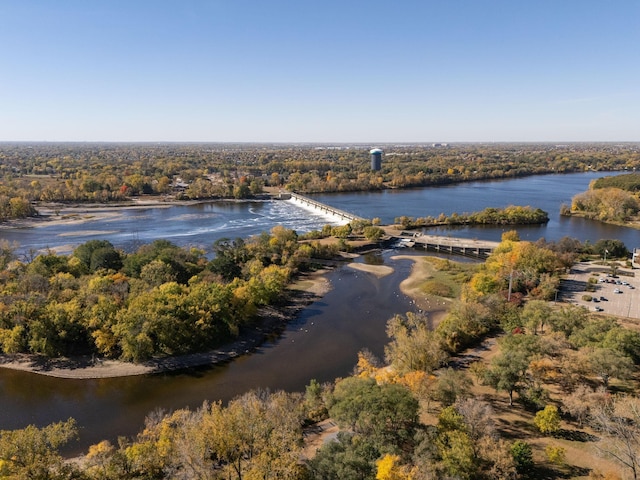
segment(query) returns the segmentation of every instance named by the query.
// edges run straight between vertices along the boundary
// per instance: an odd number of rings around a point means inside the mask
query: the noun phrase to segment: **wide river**
[[[254,388],[301,390],[314,378],[322,382],[348,374],[356,363],[358,351],[366,347],[381,357],[386,340],[385,323],[393,314],[415,310],[413,303],[400,293],[398,285],[409,274],[411,263],[405,260],[392,260],[393,252],[386,251],[367,261],[383,262],[395,269],[393,274],[380,279],[372,275],[343,267],[327,275],[333,287],[324,298],[308,307],[280,338],[264,345],[256,352],[220,366],[181,373],[127,378],[88,380],[57,379],[21,372],[0,369],[0,429],[20,428],[29,424],[44,425],[74,416],[81,428],[80,439],[66,453],[77,453],[102,439],[134,434],[142,428],[145,415],[156,409],[172,410],[185,407],[196,408],[204,401],[227,400]],[[548,211],[551,219],[546,226],[517,228],[522,239],[534,240],[543,237],[553,241],[568,236],[593,242],[603,238],[621,239],[629,248],[640,246],[640,231],[581,219],[560,217],[558,212],[563,203],[569,204],[573,195],[587,189],[590,181],[604,174],[590,172],[577,174],[537,176],[503,181],[477,182],[423,189],[314,196],[318,200],[366,218],[379,217],[385,224],[402,215],[417,217],[477,211],[489,206],[528,205]],[[20,251],[50,247],[71,247],[91,239],[108,239],[117,247],[129,250],[160,237],[181,245],[191,245],[208,249],[215,240],[224,237],[245,237],[265,231],[278,224],[303,232],[321,227],[331,219],[303,210],[287,201],[267,202],[211,203],[163,208],[123,209],[111,217],[73,225],[52,225],[23,229],[0,230],[0,237],[20,243]],[[504,228],[461,228],[438,230],[440,234],[472,238],[499,240]]]

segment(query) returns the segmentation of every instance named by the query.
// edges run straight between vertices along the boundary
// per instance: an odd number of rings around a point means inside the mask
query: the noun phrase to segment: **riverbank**
[[[86,379],[107,378],[154,374],[185,369],[210,366],[228,361],[251,352],[265,341],[268,337],[281,332],[304,308],[323,297],[332,287],[325,274],[330,270],[324,269],[301,275],[290,287],[286,300],[282,305],[263,309],[260,313],[261,319],[259,326],[246,329],[238,340],[211,351],[157,359],[138,364],[114,360],[109,360],[88,356],[69,358],[52,359],[26,354],[0,356],[0,368],[24,371],[58,378],[75,379]],[[429,315],[432,321],[434,328],[446,313],[448,305],[444,300],[426,295],[420,289],[421,282],[430,275],[430,265],[422,260],[424,256],[400,255],[391,258],[410,260],[414,262],[410,275],[400,283],[400,290],[412,299],[421,310]],[[349,263],[347,268],[354,268],[380,277],[393,273],[393,268],[385,265],[371,265],[356,263]]]
[[[604,224],[620,227],[629,228],[640,230],[640,216],[633,217],[629,220],[625,221],[617,221],[609,219],[602,219],[594,218],[595,215],[591,212],[572,211],[568,213],[560,213],[560,216],[568,218],[573,217],[585,219],[587,220],[600,222]],[[633,248],[633,246],[626,246],[629,248]]]
[[[181,205],[185,206],[214,201],[213,199],[205,200],[177,200],[171,197],[138,197],[129,201],[114,203],[61,204],[57,203],[45,203],[36,206],[38,216],[11,220],[0,224],[0,229],[7,228],[32,228],[45,226],[82,224],[93,221],[117,218],[120,211],[145,208],[168,208],[172,206]]]
[[[137,364],[123,361],[101,359],[91,356],[51,359],[34,355],[0,355],[0,368],[24,371],[58,378],[73,379],[85,379],[108,378],[153,374],[215,365],[249,353],[265,341],[267,337],[278,333],[308,305],[321,298],[330,290],[331,286],[325,276],[328,270],[324,269],[301,275],[289,288],[286,300],[280,306],[261,309],[260,314],[261,320],[258,326],[245,329],[237,340],[210,351],[172,357],[160,358]]]

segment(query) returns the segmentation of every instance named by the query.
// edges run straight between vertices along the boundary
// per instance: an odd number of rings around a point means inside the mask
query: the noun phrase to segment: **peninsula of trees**
[[[562,213],[566,215],[576,214],[606,222],[636,226],[640,226],[640,174],[633,173],[610,177],[605,177],[592,181],[588,190],[573,197],[570,209],[564,206]]]
[[[215,259],[208,260],[202,250],[180,248],[165,240],[157,240],[129,254],[115,249],[107,240],[92,240],[77,247],[70,256],[48,252],[26,261],[18,261],[7,241],[0,244],[0,351],[5,354],[30,353],[53,357],[87,354],[108,358],[139,362],[155,357],[170,356],[211,349],[236,338],[242,329],[257,321],[259,309],[280,301],[291,278],[301,270],[309,268],[311,259],[334,257],[337,252],[337,245],[328,245],[315,241],[301,242],[294,231],[276,225],[271,231],[245,241],[222,239],[214,244]]]

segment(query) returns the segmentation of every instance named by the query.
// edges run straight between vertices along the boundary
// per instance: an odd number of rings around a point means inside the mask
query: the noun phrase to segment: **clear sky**
[[[0,141],[200,141],[223,142],[364,142],[553,141],[640,141],[640,0],[255,0],[0,0]]]

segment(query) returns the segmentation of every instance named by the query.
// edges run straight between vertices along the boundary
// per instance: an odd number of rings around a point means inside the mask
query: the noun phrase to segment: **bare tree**
[[[632,479],[637,480],[640,473],[640,398],[631,396],[613,396],[607,404],[592,409],[591,416],[593,426],[603,434],[603,440],[595,444],[597,449],[605,455],[611,457],[632,472]]]

